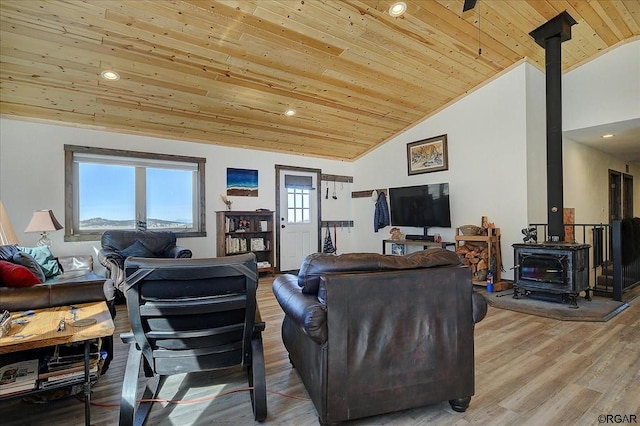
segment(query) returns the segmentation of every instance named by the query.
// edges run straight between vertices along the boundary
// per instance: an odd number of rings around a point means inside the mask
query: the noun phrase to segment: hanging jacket
[[[379,229],[390,225],[390,216],[385,194],[384,192],[380,192],[377,200],[375,205],[374,216],[374,231],[377,233]]]

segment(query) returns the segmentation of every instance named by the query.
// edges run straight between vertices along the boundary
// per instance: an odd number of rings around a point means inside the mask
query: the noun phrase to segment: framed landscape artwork
[[[407,157],[408,175],[412,175],[432,172],[437,171],[448,170],[447,134],[439,136],[410,143],[407,144]]]
[[[258,170],[227,168],[227,196],[241,196],[258,197]]]

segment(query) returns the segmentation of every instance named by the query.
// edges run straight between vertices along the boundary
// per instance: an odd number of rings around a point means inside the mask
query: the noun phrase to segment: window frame
[[[287,198],[287,210],[286,220],[288,225],[305,224],[311,224],[311,193],[310,189],[298,187],[287,187],[287,197],[293,196],[294,200],[294,204],[292,207]],[[290,210],[292,210],[294,214],[294,220],[290,221]],[[301,221],[296,220],[297,213],[300,212],[302,219]],[[301,204],[299,206],[297,202],[297,197],[300,197]],[[304,221],[305,211],[307,214],[308,219]],[[305,200],[307,205],[305,207]]]
[[[109,157],[118,157],[145,160],[156,160],[169,162],[192,163],[197,165],[197,181],[194,189],[196,198],[194,207],[199,210],[194,214],[198,219],[198,223],[194,225],[195,229],[191,231],[173,231],[177,237],[206,237],[206,213],[205,190],[205,158],[122,150],[114,149],[72,145],[64,144],[65,156],[65,233],[64,242],[85,241],[93,241],[100,240],[104,230],[98,231],[80,231],[75,228],[77,210],[75,204],[77,199],[76,192],[77,178],[74,164],[74,154],[86,154]]]

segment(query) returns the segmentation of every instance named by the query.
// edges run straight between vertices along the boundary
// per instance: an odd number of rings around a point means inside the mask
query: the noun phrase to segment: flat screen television
[[[448,183],[439,183],[426,185],[392,188],[389,189],[389,198],[390,206],[391,224],[397,226],[423,227],[426,236],[427,227],[451,227],[449,191],[449,187]]]

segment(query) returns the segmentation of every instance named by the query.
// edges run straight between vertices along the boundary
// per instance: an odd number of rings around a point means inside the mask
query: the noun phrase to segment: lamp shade
[[[0,244],[5,245],[10,245],[19,244],[19,242],[12,225],[7,214],[3,205],[2,201],[0,201]]]
[[[53,213],[52,210],[38,210],[34,211],[30,222],[26,228],[24,232],[46,232],[58,230],[64,227],[58,222]]]

